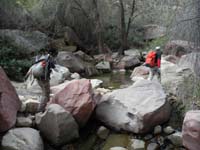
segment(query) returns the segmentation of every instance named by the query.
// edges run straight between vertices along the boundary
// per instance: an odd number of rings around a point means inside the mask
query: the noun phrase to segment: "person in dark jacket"
[[[44,111],[48,101],[49,101],[50,97],[50,75],[53,68],[55,68],[55,63],[54,56],[55,58],[57,54],[55,49],[50,48],[47,50],[43,49],[40,54],[36,56],[36,62],[38,61],[45,60],[45,74],[44,72],[43,76],[39,77],[36,78],[38,83],[41,88],[42,92],[42,97],[41,95],[40,104],[38,110],[39,111],[43,112]]]

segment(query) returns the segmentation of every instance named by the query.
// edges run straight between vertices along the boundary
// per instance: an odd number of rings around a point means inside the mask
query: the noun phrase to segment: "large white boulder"
[[[171,108],[170,110],[170,106],[166,100],[166,96],[160,84],[159,83],[146,80],[139,80],[129,87],[124,89],[119,89],[107,94],[102,97],[101,101],[97,107],[96,111],[97,119],[98,119],[105,123],[105,124],[118,130],[124,130],[129,131],[135,133],[143,133],[147,132],[157,125],[163,123],[169,119]]]
[[[200,77],[200,54],[199,52],[197,53],[192,53],[182,56],[180,60],[179,61],[178,65],[185,68],[186,67],[191,68],[191,69],[195,74],[197,77]]]
[[[188,106],[190,106],[191,101],[190,100],[192,99],[195,89],[196,85],[197,87],[198,82],[196,82],[195,75],[193,71],[188,67],[184,67],[184,68],[170,62],[163,60],[162,59],[161,66],[161,82],[166,93],[171,93],[177,96],[178,100],[180,100],[185,104]]]

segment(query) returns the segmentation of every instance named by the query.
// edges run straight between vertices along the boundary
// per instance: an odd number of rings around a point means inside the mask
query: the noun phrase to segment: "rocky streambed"
[[[189,68],[182,68],[168,61],[162,60],[162,69],[161,67],[162,80],[161,84],[155,80],[151,81],[145,80],[146,72],[144,66],[136,67],[131,76],[133,82],[126,78],[126,74],[120,72],[109,75],[109,81],[113,82],[117,76],[117,86],[113,86],[112,84],[108,84],[107,89],[101,86],[102,80],[81,78],[79,74],[73,74],[61,66],[57,66],[60,70],[56,72],[53,71],[51,83],[51,100],[48,105],[47,110],[43,113],[37,112],[41,92],[36,82],[30,79],[23,83],[11,83],[1,68],[0,73],[0,79],[1,83],[0,88],[3,94],[1,94],[1,107],[0,111],[2,121],[0,126],[1,136],[1,150],[28,150],[104,150],[151,150],[162,149],[166,150],[171,149],[187,149],[183,146],[191,147],[190,146],[196,147],[200,146],[195,142],[199,137],[191,138],[193,141],[188,144],[188,136],[191,135],[190,128],[194,129],[198,129],[198,111],[185,113],[189,110],[190,103],[185,103],[186,98],[190,97],[192,87],[188,87],[188,82],[195,84],[195,76],[194,72],[189,71]],[[183,121],[184,115],[189,116]],[[195,130],[195,135],[198,135],[198,130]],[[192,121],[192,124],[187,124]]]

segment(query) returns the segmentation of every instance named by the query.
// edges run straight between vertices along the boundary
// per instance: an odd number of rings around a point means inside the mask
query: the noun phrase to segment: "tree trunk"
[[[132,3],[131,13],[128,21],[127,29],[126,33],[126,37],[128,40],[128,36],[130,27],[132,20],[133,15],[135,11],[135,4],[136,4],[135,0],[133,0]]]
[[[97,0],[93,0],[93,2],[95,13],[95,17],[96,27],[95,31],[97,36],[97,40],[99,53],[104,53],[103,42],[103,38],[102,34],[103,35],[102,31],[103,31],[101,22],[100,15],[98,8],[98,2]]]
[[[121,19],[121,23],[120,27],[121,31],[119,32],[121,32],[120,36],[121,46],[118,52],[119,55],[124,55],[124,49],[125,51],[128,47],[128,36],[130,28],[130,27],[132,20],[133,15],[135,11],[135,7],[136,1],[134,0],[132,2],[131,12],[129,17],[128,20],[127,28],[126,30],[125,17],[125,12],[124,7],[123,0],[119,0],[120,4]]]
[[[121,17],[120,15],[121,19],[120,31],[121,29],[120,33],[121,32],[120,36],[121,46],[118,52],[119,55],[124,55],[124,50],[126,49],[127,45],[126,29],[125,20],[125,14],[124,9],[123,0],[119,0],[120,4],[120,9],[121,15],[120,13]]]

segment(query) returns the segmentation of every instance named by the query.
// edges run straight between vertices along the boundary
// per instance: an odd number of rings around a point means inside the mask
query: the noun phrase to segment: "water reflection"
[[[111,89],[123,88],[128,86],[132,84],[133,82],[130,77],[131,73],[130,71],[123,72],[119,72],[119,71],[117,72],[107,73],[99,76],[91,77],[94,79],[98,79],[103,81],[102,87],[106,88]]]

